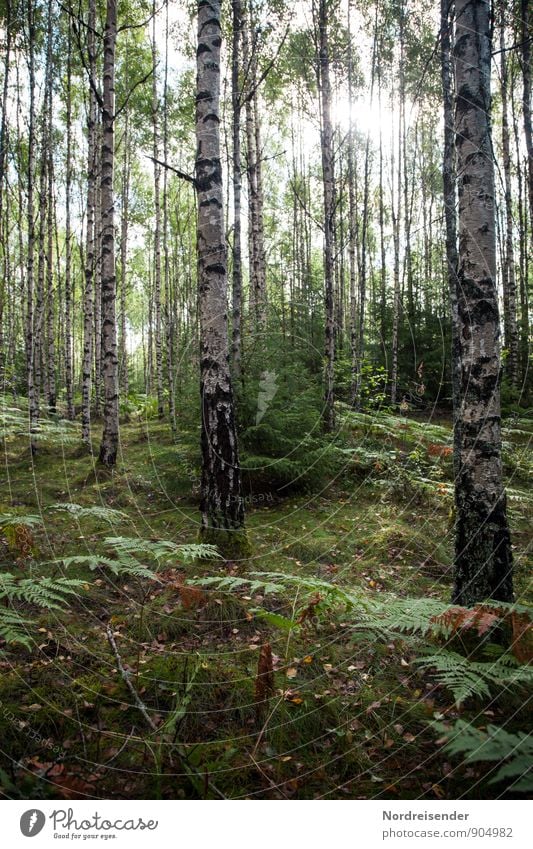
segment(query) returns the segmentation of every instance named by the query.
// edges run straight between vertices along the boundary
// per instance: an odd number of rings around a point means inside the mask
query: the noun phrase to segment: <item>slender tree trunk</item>
[[[246,24],[243,28],[243,58],[249,79],[247,88],[244,94],[248,188],[249,226],[248,236],[250,268],[250,307],[257,337],[264,343],[263,335],[266,328],[266,282],[263,222],[263,201],[260,129],[257,98],[257,65],[255,37],[256,33],[251,4],[247,3]]]
[[[242,369],[241,354],[242,300],[242,249],[241,216],[241,190],[242,186],[240,133],[241,117],[240,66],[240,47],[242,35],[242,0],[232,0],[232,105],[232,157],[233,179],[233,216],[234,220],[232,254],[232,369],[234,382],[240,381]]]
[[[47,212],[50,202],[48,191],[49,147],[51,140],[49,136],[49,118],[51,87],[50,83],[52,70],[51,64],[52,56],[51,9],[49,0],[47,14],[46,59],[44,79],[44,92],[40,120],[41,141],[39,185],[39,213],[37,281],[35,304],[34,335],[34,365],[35,399],[37,415],[40,416],[40,402],[43,389],[46,398],[48,373],[46,365],[46,357],[44,352],[45,332],[45,294],[47,247]]]
[[[405,104],[404,51],[404,13],[403,0],[401,0],[399,13],[400,19],[399,93],[398,136],[398,148],[397,171],[394,175],[394,156],[392,156],[391,171],[391,212],[393,228],[394,256],[394,281],[391,373],[391,404],[395,404],[397,400],[400,321],[402,304],[401,299],[400,264],[401,223],[402,175],[402,146]],[[395,176],[397,181],[396,210],[394,204],[394,191],[392,187]]]
[[[384,181],[383,154],[383,138],[381,122],[381,76],[379,79],[379,111],[380,117],[379,140],[379,222],[380,244],[380,314],[379,318],[380,336],[380,343],[383,353],[384,364],[386,365],[387,348],[386,341],[386,287],[387,279],[386,260],[385,237],[385,216],[384,193],[383,185]]]
[[[513,245],[513,219],[510,139],[508,111],[508,65],[505,47],[505,4],[500,1],[500,70],[502,109],[502,144],[505,198],[505,228],[504,251],[502,270],[503,303],[504,309],[504,332],[505,346],[508,352],[507,371],[510,382],[513,386],[517,386],[518,374],[518,334],[516,310],[516,284]]]
[[[531,107],[532,85],[532,60],[531,45],[533,25],[533,13],[531,3],[527,0],[521,0],[520,9],[521,31],[523,93],[523,117],[527,156],[527,179],[529,206],[529,219],[530,227],[533,233],[533,133]]]
[[[357,296],[356,292],[357,282],[357,217],[355,132],[352,112],[354,95],[353,90],[353,67],[352,50],[350,46],[348,70],[348,92],[350,108],[350,115],[348,137],[348,218],[349,222],[348,233],[349,294],[350,298],[350,341],[351,363],[351,400],[355,401],[356,394],[358,366],[357,355]],[[352,40],[351,23],[351,7],[348,3],[348,32],[350,45]]]
[[[96,173],[97,167],[96,144],[97,108],[96,95],[92,86],[89,86],[89,103],[87,125],[88,145],[87,176],[86,229],[86,245],[84,275],[85,281],[83,303],[83,343],[82,366],[82,441],[90,446],[91,398],[94,326],[94,287],[96,259],[95,254]],[[95,85],[96,83],[95,27],[96,23],[96,0],[90,0],[88,22],[87,37],[89,72]],[[95,339],[97,345],[100,340]]]
[[[446,231],[446,252],[448,289],[451,314],[451,374],[454,432],[454,477],[459,473],[461,444],[459,412],[460,408],[460,378],[461,374],[458,308],[458,282],[457,277],[458,265],[456,199],[456,184],[457,180],[454,141],[454,118],[453,103],[454,93],[453,72],[451,58],[451,44],[452,16],[454,0],[441,0],[441,76],[443,95],[444,124],[443,181],[443,194]]]
[[[102,203],[101,181],[102,173],[102,124],[99,116],[96,132],[97,160],[98,167],[95,185],[95,257],[93,297],[94,301],[94,327],[93,331],[94,343],[94,414],[98,419],[102,413],[102,367],[103,349],[102,326]]]
[[[227,262],[224,225],[222,174],[220,155],[220,51],[221,45],[220,0],[198,0],[198,25],[196,123],[197,152],[195,169],[198,207],[197,236],[201,352],[202,462],[201,536],[204,541],[216,543],[227,555],[241,551],[244,523],[244,503],[241,493],[241,480],[228,349],[227,304]]]
[[[153,76],[152,100],[153,146],[154,170],[154,204],[155,216],[154,239],[154,293],[156,376],[157,407],[159,420],[164,418],[163,373],[161,311],[161,173],[161,168],[159,164],[159,151],[160,147],[159,132],[159,97],[157,87],[156,4],[154,0],[153,5],[153,27],[152,50]]]
[[[47,216],[46,280],[46,331],[47,353],[45,362],[47,373],[47,401],[49,412],[53,415],[56,411],[57,402],[56,391],[56,353],[54,319],[54,291],[53,258],[54,216],[53,177],[53,162],[51,150],[52,138],[52,124],[51,119],[52,99],[50,91],[49,105],[50,113],[48,136],[49,140],[49,157],[47,167],[48,189]]]
[[[8,122],[7,117],[9,85],[9,76],[11,52],[11,9],[10,0],[6,0],[4,9],[5,21],[5,34],[3,78],[0,127],[0,242],[3,265],[3,275],[0,284],[0,385],[3,384],[6,359],[3,327],[4,311],[4,302],[9,278],[7,272],[9,260],[8,229],[8,204],[9,200],[7,194],[5,225],[4,229],[4,191],[6,183],[6,169],[5,165],[8,142]]]
[[[34,323],[34,269],[35,235],[34,188],[35,170],[34,158],[35,140],[35,42],[36,32],[33,0],[27,0],[28,48],[28,84],[29,92],[27,180],[27,228],[28,232],[27,255],[26,288],[26,364],[29,415],[30,447],[33,455],[36,451],[36,444],[32,436],[39,415],[38,400],[35,384],[35,346]]]
[[[529,354],[529,304],[527,280],[528,276],[527,246],[528,244],[526,202],[524,198],[523,171],[521,164],[521,137],[518,125],[517,110],[515,106],[514,89],[511,85],[511,94],[513,125],[513,131],[516,161],[517,202],[519,239],[519,289],[520,311],[519,353],[520,373],[522,378],[527,374]]]
[[[169,398],[169,415],[172,434],[174,438],[177,432],[175,390],[174,358],[174,339],[178,324],[174,320],[174,312],[172,298],[170,271],[170,259],[168,237],[169,222],[168,217],[168,172],[165,168],[163,176],[163,246],[164,268],[165,308],[166,352],[167,360],[167,374]],[[169,29],[169,0],[166,0],[165,9],[165,61],[163,95],[163,160],[168,163],[168,51]]]
[[[72,167],[72,34],[71,22],[69,18],[68,30],[66,113],[66,151],[65,172],[66,176],[65,195],[65,321],[64,344],[65,378],[67,417],[70,421],[74,419],[73,387],[73,350],[72,327],[72,304],[73,300],[72,281],[72,248],[71,215]]]
[[[320,0],[318,25],[319,35],[319,55],[318,76],[321,114],[321,148],[324,206],[324,266],[325,288],[325,386],[324,425],[326,432],[331,432],[335,425],[334,402],[335,321],[334,310],[334,259],[333,255],[335,202],[333,135],[331,115],[331,90],[327,0]]]
[[[54,170],[52,149],[53,141],[53,94],[52,79],[53,75],[52,58],[52,26],[53,0],[49,0],[49,13],[48,76],[47,85],[48,89],[47,98],[48,102],[46,120],[47,152],[46,175],[47,182],[46,263],[46,332],[47,352],[44,361],[47,379],[47,401],[49,412],[55,414],[57,402],[56,393],[56,353],[54,319],[54,294],[53,255],[54,221]]]
[[[459,194],[458,332],[461,362],[461,446],[460,467],[455,490],[457,513],[455,549],[455,582],[453,602],[468,605],[490,598],[508,602],[513,601],[511,544],[506,514],[506,499],[502,481],[501,446],[499,322],[496,286],[496,254],[494,200],[494,174],[490,122],[490,76],[491,54],[490,13],[488,0],[456,0],[456,31],[454,52],[456,84],[456,141]]]
[[[128,375],[128,356],[127,352],[126,305],[128,278],[127,271],[128,249],[129,210],[130,176],[130,149],[129,126],[129,112],[126,111],[124,123],[122,171],[121,231],[120,236],[120,326],[119,349],[120,353],[119,368],[119,378],[121,390],[127,395],[129,386]]]
[[[107,0],[104,39],[101,181],[102,236],[101,240],[102,266],[102,339],[104,402],[104,424],[98,460],[104,465],[110,467],[116,464],[119,438],[118,371],[116,314],[116,287],[113,178],[114,164],[115,53],[117,29],[116,11],[116,0]]]

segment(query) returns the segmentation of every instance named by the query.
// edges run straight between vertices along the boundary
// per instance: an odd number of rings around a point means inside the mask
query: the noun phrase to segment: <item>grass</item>
[[[4,795],[15,798],[188,798],[224,796],[235,798],[453,798],[495,794],[483,784],[483,765],[449,764],[428,723],[436,717],[459,715],[448,694],[414,666],[412,640],[379,641],[360,632],[338,612],[286,630],[256,612],[261,607],[290,619],[305,600],[294,591],[275,597],[211,592],[206,598],[186,604],[179,582],[202,575],[239,575],[255,569],[322,578],[370,595],[427,596],[446,601],[450,596],[453,529],[450,456],[427,446],[448,446],[451,431],[445,422],[428,428],[410,420],[346,415],[344,441],[346,462],[325,488],[281,499],[249,498],[247,523],[251,554],[245,561],[168,562],[156,584],[71,565],[67,575],[87,581],[87,590],[65,611],[29,612],[36,620],[33,651],[6,645],[0,658],[0,732],[3,740],[0,775]],[[5,540],[0,554],[4,569],[23,575],[60,573],[60,567],[40,564],[63,556],[103,551],[103,540],[111,535],[189,543],[199,537],[197,433],[184,431],[174,445],[166,425],[153,421],[123,426],[120,462],[114,473],[101,472],[76,443],[44,443],[34,459],[19,436],[6,438],[1,511],[40,514],[44,523],[33,531],[34,557],[21,559]],[[531,505],[525,495],[531,460],[527,420],[506,429],[506,471],[511,488],[519,494],[508,505],[515,547],[517,594],[525,599],[528,592],[527,554],[531,541]],[[57,502],[114,508],[125,513],[112,528],[98,517],[80,517],[46,508]],[[124,667],[159,731],[150,731],[118,670],[104,629],[111,625]],[[273,688],[259,704],[255,692],[259,654],[267,642],[274,656]],[[482,708],[494,723],[515,711],[517,728],[526,720],[510,694]],[[481,707],[473,705],[460,715],[476,717]]]

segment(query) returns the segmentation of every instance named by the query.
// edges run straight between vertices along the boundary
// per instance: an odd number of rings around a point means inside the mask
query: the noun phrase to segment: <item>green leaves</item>
[[[92,570],[106,568],[115,576],[126,575],[158,581],[156,570],[145,565],[144,560],[152,561],[157,568],[165,563],[179,561],[188,562],[196,558],[211,559],[220,557],[215,547],[207,544],[179,544],[165,540],[150,540],[138,538],[122,537],[109,537],[104,539],[104,545],[113,552],[114,557],[105,556],[100,554],[66,556],[53,562],[62,563],[67,567],[71,565],[85,565]]]
[[[130,575],[141,578],[146,578],[150,580],[157,580],[157,576],[153,571],[137,562],[134,558],[122,559],[114,559],[106,557],[102,555],[76,555],[63,558],[55,562],[63,563],[65,567],[72,565],[85,565],[92,571],[101,568],[107,568],[110,572],[116,576],[123,575]]]
[[[431,722],[432,727],[447,738],[444,749],[449,755],[461,755],[466,763],[489,762],[500,764],[499,770],[488,780],[491,785],[506,779],[513,779],[512,790],[518,792],[530,792],[533,788],[533,736],[524,732],[512,733],[502,727],[487,725],[486,729],[478,729],[459,718],[451,728],[447,723]]]
[[[448,688],[452,693],[457,705],[462,704],[467,698],[475,696],[484,697],[490,697],[495,689],[510,689],[520,684],[533,684],[533,668],[525,666],[519,666],[512,656],[505,654],[498,658],[487,662],[473,661],[453,651],[442,650],[437,653],[416,659],[416,663],[422,668],[432,670],[438,682]]]
[[[31,640],[28,634],[27,629],[32,623],[26,618],[22,616],[15,611],[0,607],[0,636],[7,644],[20,644],[29,649],[31,648]]]
[[[124,512],[104,506],[94,506],[86,507],[73,503],[57,503],[50,506],[48,509],[52,510],[65,512],[73,516],[77,519],[92,518],[104,521],[110,524],[117,524],[123,521],[129,521],[129,516]]]
[[[15,600],[37,605],[42,608],[51,609],[60,609],[68,603],[68,597],[77,595],[80,588],[84,586],[84,581],[75,579],[42,577],[38,578],[24,578],[20,579],[9,573],[2,573],[0,577],[0,600],[5,599],[11,602]]]

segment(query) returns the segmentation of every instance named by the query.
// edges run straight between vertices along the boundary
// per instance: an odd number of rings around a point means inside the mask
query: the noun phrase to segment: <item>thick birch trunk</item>
[[[226,248],[224,226],[222,174],[220,155],[220,49],[221,45],[220,0],[198,0],[198,17],[196,120],[197,154],[195,167],[198,208],[197,237],[201,359],[202,455],[201,537],[220,546],[228,555],[241,549],[244,523],[244,504],[241,494],[241,480],[228,352]]]
[[[455,582],[453,602],[468,605],[490,598],[508,602],[513,600],[511,546],[506,514],[506,500],[502,480],[501,447],[499,322],[496,286],[496,249],[494,203],[494,174],[490,122],[490,69],[491,57],[490,10],[488,0],[456,0],[455,70],[456,80],[456,141],[459,196],[458,333],[461,362],[460,463],[455,492],[457,512],[455,550]]]

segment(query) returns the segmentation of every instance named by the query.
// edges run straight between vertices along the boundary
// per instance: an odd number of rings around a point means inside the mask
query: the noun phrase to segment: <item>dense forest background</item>
[[[530,547],[532,395],[530,322],[533,264],[532,12],[527,1],[442,0],[440,6],[408,0],[247,0],[183,2],[128,0],[1,0],[0,159],[0,419],[5,457],[1,501],[0,631],[3,647],[0,719],[5,735],[0,781],[8,797],[160,796],[169,797],[456,796],[530,793],[532,743],[525,729],[531,689],[532,628],[527,564]],[[114,770],[130,775],[121,791],[114,785]]]

